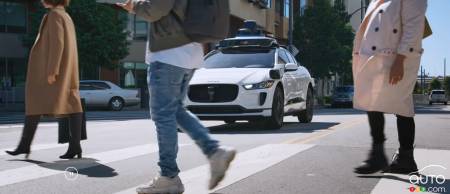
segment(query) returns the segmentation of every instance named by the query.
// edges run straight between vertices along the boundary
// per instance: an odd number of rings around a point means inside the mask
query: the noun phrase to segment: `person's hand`
[[[48,75],[48,80],[47,80],[50,85],[56,82],[56,75],[50,75],[49,77]]]
[[[389,83],[393,85],[395,85],[403,79],[404,75],[404,64],[405,56],[401,55],[398,54],[396,57],[394,62],[391,68],[389,78]]]
[[[134,5],[132,1],[133,0],[127,0],[126,2],[122,3],[116,3],[116,5],[124,9],[130,13],[133,13]]]

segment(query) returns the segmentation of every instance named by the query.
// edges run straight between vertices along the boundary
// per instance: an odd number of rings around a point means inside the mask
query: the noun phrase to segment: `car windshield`
[[[354,92],[354,88],[352,87],[337,87],[335,91],[338,93],[349,93]]]
[[[206,57],[204,64],[204,68],[273,68],[275,59],[275,49],[248,48],[242,49],[243,48],[237,49],[225,49],[217,51]]]
[[[432,91],[432,94],[442,94],[442,95],[446,93],[443,91]]]

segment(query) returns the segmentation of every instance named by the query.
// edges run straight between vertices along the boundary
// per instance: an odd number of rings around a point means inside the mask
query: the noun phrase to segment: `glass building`
[[[10,1],[12,0],[0,0],[0,105],[9,102],[23,102],[24,100],[23,96],[26,73],[28,50],[23,46],[22,37],[27,31],[28,17],[28,9],[30,1],[20,0]]]

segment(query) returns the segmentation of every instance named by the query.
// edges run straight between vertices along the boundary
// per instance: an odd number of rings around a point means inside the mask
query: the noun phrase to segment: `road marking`
[[[415,159],[418,165],[419,170],[421,171],[420,174],[423,174],[423,181],[428,181],[428,184],[422,185],[426,189],[425,192],[419,192],[422,193],[445,193],[450,192],[450,185],[449,181],[450,173],[450,150],[439,150],[419,149],[415,149]],[[402,175],[385,173],[383,178],[379,181],[372,191],[371,194],[381,194],[390,193],[407,194],[414,193],[409,190],[413,185],[410,181],[410,176],[406,175]],[[446,179],[444,184],[438,184],[442,180],[431,179],[431,174],[436,176],[441,175]],[[430,184],[433,180],[435,184]],[[430,192],[427,192],[429,188],[431,188]],[[442,188],[446,190],[443,192]],[[431,192],[434,188],[434,192]]]
[[[0,129],[4,129],[19,128],[23,128],[23,124],[14,125],[10,125],[6,124],[6,126],[0,126]],[[56,127],[59,125],[56,123],[53,123],[49,124],[39,124],[39,127]]]
[[[362,118],[358,118],[346,123],[342,123],[328,128],[315,131],[310,135],[306,137],[299,137],[287,140],[281,143],[286,144],[307,144],[311,142],[322,138],[336,132],[337,130],[341,130],[350,128],[361,124],[365,122],[366,119]]]
[[[65,147],[67,145],[61,144],[39,144],[35,145],[32,145],[31,148],[32,153],[33,151],[37,151],[41,150],[57,148],[61,147]],[[5,151],[10,150],[14,150],[15,148],[16,147],[12,148],[0,149],[0,156],[5,155],[7,155],[7,153],[5,153]]]
[[[217,188],[212,191],[208,191],[207,186],[209,178],[209,164],[203,165],[181,173],[179,175],[185,186],[186,190],[183,194],[201,194],[212,193],[239,181],[279,163],[301,152],[311,148],[315,145],[295,144],[267,144],[244,152],[237,154],[236,158],[231,165],[226,177]],[[118,194],[135,194],[137,186],[115,193]]]
[[[73,167],[80,170],[100,165],[123,160],[157,152],[158,148],[157,144],[147,144],[127,148],[114,150],[98,153],[87,155],[84,159],[74,160],[65,160],[57,161],[53,163],[45,163],[37,165],[34,165],[3,171],[0,172],[0,187],[3,186],[22,182],[41,178],[60,174],[64,174],[64,170],[68,167]],[[180,144],[180,147],[185,146],[191,145],[193,144]]]

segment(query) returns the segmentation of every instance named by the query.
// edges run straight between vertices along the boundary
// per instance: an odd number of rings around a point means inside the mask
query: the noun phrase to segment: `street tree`
[[[444,90],[446,90],[446,92],[449,96],[450,94],[450,77],[446,76],[448,77],[445,77],[444,82],[443,86],[444,84]]]
[[[431,82],[430,83],[430,92],[431,90],[442,89],[442,84],[439,80],[438,78],[433,78]]]
[[[99,67],[104,67],[112,69],[118,67],[119,61],[128,55],[128,42],[127,40],[128,32],[126,32],[127,17],[126,13],[111,6],[106,4],[101,4],[91,0],[77,0],[71,2],[67,10],[75,25],[77,36],[78,52],[81,77],[87,79],[97,78]],[[35,3],[34,9],[30,14],[30,28],[24,38],[24,45],[30,48],[33,44],[38,32],[41,20],[46,11],[39,3]]]
[[[346,84],[352,83],[351,70],[351,56],[353,45],[354,34],[352,29],[348,22],[348,15],[342,0],[336,0],[333,7],[329,0],[315,0],[313,6],[307,7],[302,15],[295,18],[294,37],[294,45],[299,49],[300,53],[297,57],[297,60],[307,67],[315,78],[328,78],[336,73],[338,73],[344,77]],[[322,89],[324,88],[322,84]]]

